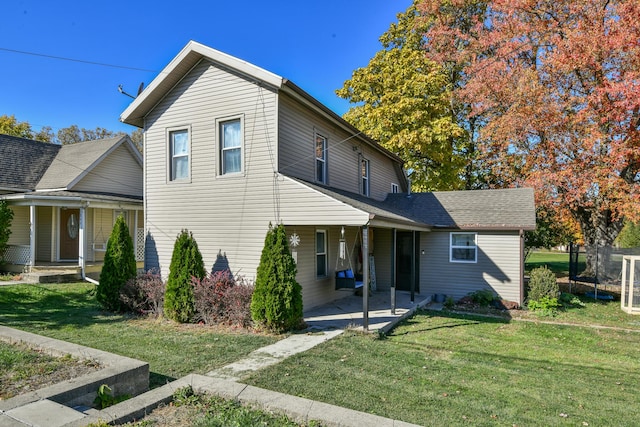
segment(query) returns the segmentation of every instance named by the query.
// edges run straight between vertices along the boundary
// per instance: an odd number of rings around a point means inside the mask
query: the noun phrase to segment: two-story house
[[[285,224],[298,269],[297,278],[303,289],[303,301],[305,310],[347,295],[344,289],[336,289],[335,271],[349,269],[360,273],[378,291],[411,290],[427,295],[438,293],[459,297],[479,288],[490,288],[505,299],[523,302],[522,231],[535,227],[533,192],[529,189],[411,194],[402,159],[359,131],[292,82],[256,66],[195,42],[189,42],[121,115],[121,121],[144,129],[144,208],[146,237],[146,268],[159,268],[166,277],[176,237],[183,228],[193,232],[209,270],[227,269],[253,280],[270,223]]]

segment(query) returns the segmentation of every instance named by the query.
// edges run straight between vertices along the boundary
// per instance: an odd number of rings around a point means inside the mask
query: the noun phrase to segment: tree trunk
[[[611,272],[609,267],[611,254],[613,243],[623,227],[623,218],[616,218],[614,221],[611,211],[607,210],[602,211],[583,208],[579,208],[576,213],[576,218],[580,225],[585,245],[586,253],[586,271],[581,275],[594,278],[599,282],[603,282],[614,279],[615,274]]]

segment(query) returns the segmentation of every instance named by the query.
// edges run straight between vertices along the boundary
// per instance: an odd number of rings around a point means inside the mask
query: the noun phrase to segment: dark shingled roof
[[[41,142],[18,137],[0,134],[0,188],[10,188],[18,191],[33,190],[44,174],[61,148],[61,146],[56,144]]]
[[[390,194],[384,202],[410,217],[436,228],[467,229],[501,229],[510,230],[519,229],[530,230],[535,229],[535,215],[534,194],[532,188],[514,188],[506,189],[455,191],[406,194]]]

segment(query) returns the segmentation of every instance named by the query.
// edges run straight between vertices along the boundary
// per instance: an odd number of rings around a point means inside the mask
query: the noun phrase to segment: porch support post
[[[35,266],[36,248],[36,205],[30,205],[30,251],[28,264],[29,268],[29,272]]]
[[[390,289],[391,295],[391,314],[395,315],[396,305],[396,230],[394,227],[392,230],[391,261],[391,285]]]
[[[369,252],[369,235],[368,231],[369,229],[367,225],[362,227],[362,246],[363,278],[363,330],[368,332],[369,324],[369,312],[368,314],[369,306],[368,296],[369,294],[369,262],[368,258]]]
[[[86,264],[85,261],[86,235],[85,231],[86,221],[86,206],[81,206],[79,210],[79,232],[78,236],[79,244],[78,252],[79,258],[78,260],[81,271],[81,277],[83,281],[85,278],[85,268]]]
[[[412,231],[412,252],[411,269],[410,300],[413,303],[415,299],[415,291],[416,267],[415,269],[416,261],[416,231]]]

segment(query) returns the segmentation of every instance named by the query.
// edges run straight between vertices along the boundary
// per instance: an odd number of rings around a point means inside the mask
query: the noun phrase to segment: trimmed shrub
[[[557,298],[560,292],[556,277],[554,273],[546,267],[541,267],[531,270],[528,290],[528,301],[541,301],[542,298],[546,297],[553,298]]]
[[[488,306],[495,300],[496,296],[491,290],[487,289],[481,289],[468,294],[472,301],[476,304],[483,306]]]
[[[193,318],[195,311],[192,278],[203,279],[206,274],[202,257],[192,233],[185,229],[181,231],[176,240],[173,251],[169,274],[166,286],[164,301],[164,312],[167,317],[175,321],[183,323],[190,322]]]
[[[123,217],[118,216],[107,244],[104,260],[99,283],[96,290],[96,299],[105,309],[113,311],[120,311],[122,307],[120,299],[120,291],[127,281],[136,277],[137,270],[133,245],[129,230]]]
[[[11,234],[11,224],[13,219],[14,213],[12,209],[8,205],[6,201],[0,199],[0,266],[4,261],[4,254],[6,250],[8,241]]]
[[[151,270],[144,273],[140,273],[135,278],[128,280],[120,292],[120,298],[123,309],[129,311],[140,314],[149,314],[157,316],[162,316],[165,285],[160,274]]]
[[[251,313],[250,308],[253,286],[247,283],[243,277],[234,278],[228,269],[210,274],[203,279],[193,278],[195,305],[195,320],[204,322],[206,324],[225,324],[234,326],[247,327],[251,325]]]
[[[254,291],[251,303],[251,312],[253,320],[270,329],[281,331],[301,328],[303,324],[302,288],[296,280],[297,267],[289,249],[284,225],[281,224],[275,227],[270,224],[265,238],[265,242],[257,272]]]

